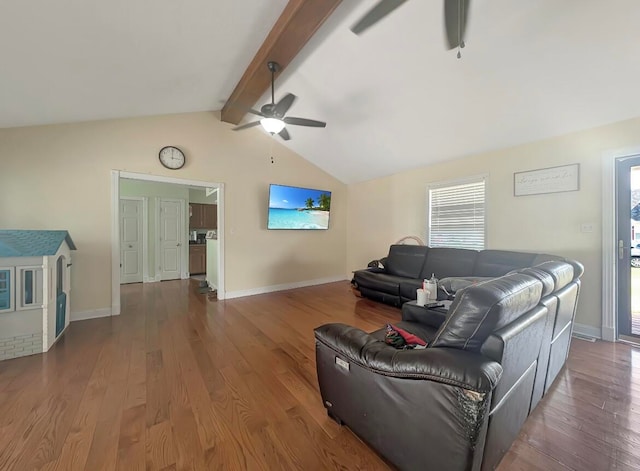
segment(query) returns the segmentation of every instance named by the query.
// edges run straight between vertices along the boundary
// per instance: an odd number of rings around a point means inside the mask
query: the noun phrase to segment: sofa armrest
[[[482,393],[490,392],[495,388],[502,374],[502,368],[499,363],[491,360],[478,353],[447,348],[430,348],[418,350],[399,350],[373,337],[360,329],[343,324],[334,323],[321,326],[315,329],[315,340],[351,361],[377,374],[402,378],[427,380],[452,385]]]

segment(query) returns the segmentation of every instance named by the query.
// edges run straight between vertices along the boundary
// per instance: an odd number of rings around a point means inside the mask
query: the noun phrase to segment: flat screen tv
[[[268,229],[285,230],[326,230],[329,226],[331,199],[331,191],[271,184],[269,194]]]

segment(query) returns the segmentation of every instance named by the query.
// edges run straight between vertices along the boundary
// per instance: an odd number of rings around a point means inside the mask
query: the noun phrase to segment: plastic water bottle
[[[431,301],[436,301],[437,299],[437,280],[434,273],[432,273],[432,277],[428,280],[426,280],[427,289],[428,293],[428,299]]]

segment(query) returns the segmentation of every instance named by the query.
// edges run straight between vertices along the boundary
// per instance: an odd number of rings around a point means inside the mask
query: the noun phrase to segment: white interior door
[[[143,246],[142,242],[143,226],[143,200],[120,199],[120,280],[121,284],[143,282]]]
[[[160,266],[161,280],[181,279],[183,233],[187,232],[182,228],[182,202],[178,200],[168,200],[160,199]]]

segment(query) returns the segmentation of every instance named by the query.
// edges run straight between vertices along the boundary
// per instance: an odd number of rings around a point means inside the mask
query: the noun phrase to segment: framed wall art
[[[579,163],[567,165],[514,173],[514,196],[522,196],[560,192],[579,191]]]

